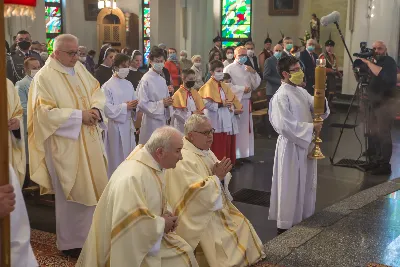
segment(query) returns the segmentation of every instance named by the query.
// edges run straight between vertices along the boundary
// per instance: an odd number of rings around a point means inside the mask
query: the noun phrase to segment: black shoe
[[[278,235],[282,234],[288,230],[289,229],[285,229],[277,228],[277,235]]]
[[[78,259],[80,255],[82,249],[80,248],[74,248],[76,249],[64,250],[62,252],[64,255],[69,257]]]
[[[373,175],[390,175],[392,171],[391,170],[391,164],[385,163],[387,164],[382,164],[378,167],[368,172],[369,173]]]

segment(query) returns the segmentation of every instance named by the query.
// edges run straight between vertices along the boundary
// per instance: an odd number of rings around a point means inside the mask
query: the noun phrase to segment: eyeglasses
[[[214,134],[215,133],[215,129],[213,128],[210,130],[201,132],[197,131],[192,131],[198,133],[199,133],[203,135],[208,136],[211,134]]]
[[[78,55],[79,55],[79,51],[73,52],[75,51],[69,51],[71,52],[60,50],[62,52],[67,53],[70,57],[74,57]]]

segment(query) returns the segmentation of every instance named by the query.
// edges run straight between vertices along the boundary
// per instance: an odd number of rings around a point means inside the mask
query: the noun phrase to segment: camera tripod
[[[366,97],[366,92],[368,84],[367,77],[362,75],[359,79],[356,90],[353,96],[344,121],[343,124],[331,124],[332,127],[340,127],[340,134],[333,154],[330,158],[330,161],[333,166],[339,166],[343,167],[356,168],[362,171],[366,170],[361,166],[370,162],[369,154],[367,153],[368,149],[369,121],[370,111],[368,100]],[[361,147],[361,151],[360,156],[356,159],[347,159],[345,158],[335,163],[334,161],[343,133],[345,129],[353,129]],[[363,107],[365,116],[364,129],[364,146],[362,143],[357,134],[356,130],[358,117],[361,107]],[[354,124],[347,124],[352,108],[357,98],[358,103],[358,107],[354,121]],[[360,159],[365,153],[366,161],[360,160]]]

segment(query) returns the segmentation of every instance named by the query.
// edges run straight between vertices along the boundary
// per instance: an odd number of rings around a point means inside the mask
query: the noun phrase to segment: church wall
[[[400,0],[382,0],[380,1],[374,1],[375,8],[374,13],[374,17],[369,19],[367,18],[368,8],[366,1],[356,1],[354,16],[354,31],[350,32],[348,24],[345,29],[345,38],[351,54],[360,51],[360,42],[367,41],[370,48],[375,40],[383,40],[387,45],[389,54],[397,60],[397,56],[399,37],[399,14]],[[345,94],[354,94],[357,84],[352,71],[351,63],[347,55],[344,56],[344,73],[342,91]],[[349,11],[347,16],[350,16]]]

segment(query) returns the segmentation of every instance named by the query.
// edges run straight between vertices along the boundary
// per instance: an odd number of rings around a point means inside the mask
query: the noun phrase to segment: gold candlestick
[[[315,76],[314,99],[314,118],[312,122],[317,123],[323,122],[322,116],[325,112],[325,99],[326,77],[326,59],[318,59],[316,62]],[[313,140],[314,146],[313,150],[309,153],[308,158],[313,159],[321,159],[325,158],[321,150],[320,145],[322,141],[319,136],[321,132],[314,132],[314,138]]]

